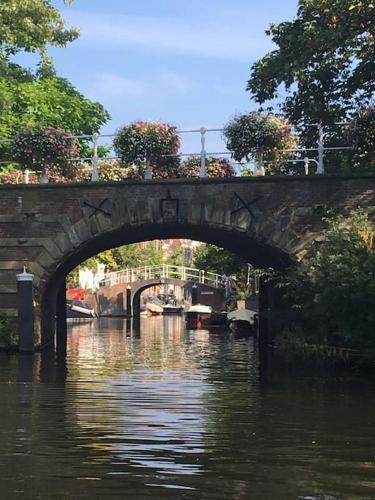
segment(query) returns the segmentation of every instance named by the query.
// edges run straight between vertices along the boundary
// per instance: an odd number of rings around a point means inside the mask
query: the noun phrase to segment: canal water
[[[375,401],[373,384],[366,379],[332,374],[311,374],[304,370],[271,365],[266,371],[260,366],[253,339],[236,339],[227,334],[211,334],[206,331],[186,332],[181,317],[141,318],[140,328],[136,330],[123,320],[103,319],[87,324],[77,324],[69,328],[67,361],[56,362],[48,355],[0,356],[0,499],[147,499],[326,499],[375,499]]]

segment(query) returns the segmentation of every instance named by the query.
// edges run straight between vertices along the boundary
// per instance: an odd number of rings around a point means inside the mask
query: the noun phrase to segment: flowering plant
[[[16,184],[25,183],[25,176],[24,172],[18,169],[19,170],[14,170],[10,171],[4,170],[0,171],[0,184]],[[31,174],[30,176],[29,174],[28,182],[31,184],[35,184],[39,182],[39,178],[35,174]]]
[[[271,114],[265,114],[257,112],[250,112],[252,113],[237,116],[224,127],[224,135],[227,147],[235,160],[239,162],[243,160],[254,160],[258,168],[264,166],[269,173],[279,172],[278,168],[290,158],[291,152],[285,150],[295,149],[297,146],[297,137],[292,133],[291,126],[287,119]]]
[[[135,165],[121,165],[119,161],[102,159],[98,164],[99,181],[110,182],[114,182],[121,181],[125,179],[141,179],[143,176],[143,172],[140,172],[139,167]],[[49,178],[50,182],[68,182],[72,180],[79,182],[90,182],[92,174],[92,166],[87,163],[78,163],[76,169],[74,179],[66,178],[60,175],[52,169],[50,172]]]
[[[12,147],[15,161],[19,163],[23,169],[29,169],[33,171],[38,171],[46,173],[53,168],[57,174],[70,178],[74,177],[76,169],[76,161],[70,161],[78,156],[78,145],[75,138],[68,133],[62,130],[50,127],[49,128],[27,127],[16,133],[12,139]]]
[[[205,162],[206,166],[206,172],[208,177],[230,177],[235,175],[234,169],[228,160],[223,158],[218,158],[208,157]],[[182,163],[179,169],[178,176],[181,177],[199,177],[200,169],[200,164],[201,162],[200,157],[190,157]]]
[[[154,178],[167,178],[176,176],[179,160],[178,153],[180,146],[180,140],[176,130],[176,127],[166,123],[138,121],[121,128],[117,131],[113,144],[115,151],[123,164],[135,164],[143,168],[147,158]]]

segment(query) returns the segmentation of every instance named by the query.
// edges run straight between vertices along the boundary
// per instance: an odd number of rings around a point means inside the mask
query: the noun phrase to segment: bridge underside
[[[54,334],[54,321],[57,295],[60,287],[65,287],[65,277],[78,265],[87,259],[105,250],[119,246],[144,241],[148,241],[156,239],[181,238],[186,238],[218,245],[242,257],[245,261],[250,262],[256,267],[269,267],[271,262],[274,268],[285,268],[293,262],[290,256],[276,248],[270,247],[242,233],[204,226],[199,227],[169,223],[161,225],[144,226],[135,228],[122,228],[99,236],[82,245],[62,262],[55,271],[47,284],[42,298],[41,309],[42,326],[41,337],[42,344],[50,343],[51,338]],[[135,308],[137,308],[140,294],[136,298]],[[122,302],[119,296],[118,301]]]

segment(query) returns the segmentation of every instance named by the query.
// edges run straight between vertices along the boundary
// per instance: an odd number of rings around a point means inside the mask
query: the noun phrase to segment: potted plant
[[[113,142],[115,152],[119,157],[122,164],[129,165],[134,164],[138,166],[141,177],[168,178],[177,177],[179,162],[178,152],[180,147],[180,140],[175,126],[166,123],[156,122],[136,121],[119,129]]]
[[[292,133],[291,126],[286,118],[277,116],[270,113],[251,112],[251,113],[236,116],[233,120],[228,123],[224,129],[224,135],[227,147],[236,161],[240,162],[244,160],[249,161],[254,161],[257,175],[265,175],[266,171],[270,173],[278,172],[279,166],[290,158],[291,154],[290,150],[297,148],[297,137]]]
[[[41,172],[41,182],[48,182],[48,176],[49,170],[54,175],[70,179],[74,178],[77,169],[76,162],[71,160],[77,157],[78,153],[78,144],[75,138],[69,133],[62,130],[50,127],[46,128],[34,127],[27,127],[18,131],[12,138],[12,147],[14,155],[14,159],[20,164],[23,170],[27,170]]]

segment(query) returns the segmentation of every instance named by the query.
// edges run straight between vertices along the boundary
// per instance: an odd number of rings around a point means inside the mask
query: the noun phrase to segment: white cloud
[[[109,72],[101,72],[94,74],[91,85],[87,88],[86,93],[92,98],[98,100],[105,102],[104,103],[122,98],[138,98],[145,97],[152,98],[161,96],[176,95],[184,95],[195,87],[194,82],[182,76],[172,72],[165,72],[158,75],[148,75],[147,80],[141,79],[124,77],[120,75]]]
[[[141,48],[151,51],[168,52],[193,56],[242,61],[248,61],[265,53],[271,46],[263,32],[264,28],[254,22],[250,23],[244,21],[234,26],[231,22],[224,24],[208,20],[204,22],[200,20],[167,17],[145,16],[137,16],[84,14],[78,11],[67,11],[65,16],[72,24],[80,27],[81,37],[76,43],[96,47],[120,50],[131,47]]]

